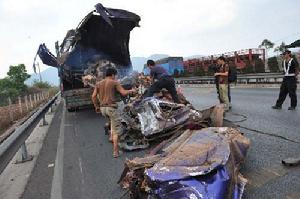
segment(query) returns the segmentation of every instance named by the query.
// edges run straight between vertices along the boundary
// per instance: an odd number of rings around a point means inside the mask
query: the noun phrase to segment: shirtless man
[[[111,123],[111,129],[113,145],[113,157],[116,158],[119,156],[118,142],[118,138],[122,131],[122,126],[120,117],[119,113],[117,109],[118,108],[117,101],[117,95],[119,92],[122,96],[126,96],[130,94],[134,94],[136,92],[135,89],[125,90],[116,79],[117,74],[117,70],[114,68],[108,68],[106,71],[106,75],[105,79],[96,84],[92,97],[93,102],[96,112],[99,113],[101,112],[104,116],[108,117]],[[97,96],[99,96],[100,107],[97,100]]]

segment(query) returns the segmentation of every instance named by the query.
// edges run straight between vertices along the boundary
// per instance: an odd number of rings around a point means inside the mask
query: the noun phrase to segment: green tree
[[[266,54],[266,58],[268,58],[268,51],[272,48],[274,47],[274,43],[267,39],[264,39],[260,45],[259,44],[259,48],[265,48],[266,50],[265,49]],[[268,61],[267,60],[265,67],[265,71],[268,72],[270,70],[268,65]]]
[[[16,66],[10,66],[9,70],[7,74],[8,75],[8,79],[11,81],[12,85],[12,87],[21,92],[25,91],[27,87],[24,82],[29,78],[30,78],[30,76],[27,72],[26,68],[24,64],[20,64]]]
[[[0,79],[0,106],[7,105],[8,103],[8,97],[10,97],[13,102],[17,96],[19,94],[18,90],[13,87],[12,88],[12,83],[10,79],[7,76],[6,78]]]
[[[275,52],[283,53],[286,49],[286,45],[283,41],[281,44],[274,49],[274,53]]]
[[[267,39],[264,39],[260,45],[259,44],[259,48],[263,48],[262,47],[268,50],[274,47],[274,43]]]

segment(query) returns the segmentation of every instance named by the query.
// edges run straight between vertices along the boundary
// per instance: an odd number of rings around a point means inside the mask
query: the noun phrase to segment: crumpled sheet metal
[[[242,197],[243,193],[247,180],[241,176],[238,177],[238,183],[234,187],[233,193],[228,197],[228,187],[230,187],[230,182],[231,180],[227,170],[223,167],[216,170],[213,175],[207,176],[196,177],[174,181],[170,181],[163,183],[159,184],[159,189],[155,190],[156,197],[160,199],[174,199],[181,198],[204,199],[222,199],[226,198],[235,199],[239,199]]]
[[[188,107],[179,107],[177,104],[165,101],[160,100],[155,98],[148,98],[143,100],[139,106],[141,107],[138,113],[138,117],[141,125],[141,131],[144,136],[149,136],[168,130],[186,122],[189,118],[193,116],[197,117],[201,117],[201,113],[198,112]],[[170,108],[169,113],[164,113],[162,110],[162,106]]]
[[[153,97],[140,100],[136,100],[122,108],[121,115],[122,122],[124,126],[124,132],[120,138],[120,147],[126,150],[146,149],[149,145],[147,141],[151,141],[175,134],[184,129],[199,129],[211,126],[222,126],[223,122],[223,107],[218,105],[200,111],[196,110],[191,106],[179,106],[178,104],[163,100]]]
[[[214,129],[209,128],[207,129],[194,132],[183,144],[182,144],[171,154],[164,158],[159,162],[154,165],[151,169],[146,170],[146,175],[149,176],[152,181],[165,181],[181,179],[192,176],[204,175],[210,172],[220,166],[224,166],[228,160],[230,153],[230,147],[228,143],[227,139],[214,132]]]
[[[198,199],[207,198],[214,198],[218,199],[229,198],[239,199],[242,196],[247,180],[239,173],[240,165],[244,160],[250,145],[249,139],[243,136],[238,129],[223,127],[213,127],[200,130],[187,130],[169,145],[166,145],[162,151],[158,154],[147,156],[143,158],[137,158],[126,161],[127,175],[123,174],[123,180],[128,183],[132,177],[139,178],[141,170],[144,169],[144,177],[138,180],[144,185],[139,189],[150,195],[154,195],[157,198],[193,198]],[[139,176],[135,172],[138,171]]]
[[[159,189],[154,191],[158,198],[173,198],[171,199],[180,198],[206,199],[214,198],[212,199],[223,199],[226,194],[227,188],[230,182],[230,178],[227,171],[223,168],[216,170],[213,176],[204,178],[200,177],[191,178],[174,181],[170,181],[163,183],[159,184]]]
[[[196,131],[184,142],[170,154],[160,160],[151,168],[145,170],[145,174],[150,181],[157,188],[153,191],[160,198],[179,198],[184,196],[181,194],[193,194],[194,198],[241,198],[245,184],[245,182],[238,171],[240,163],[244,160],[245,156],[251,142],[236,129],[223,127],[221,128],[208,128]],[[175,185],[181,187],[172,188]],[[166,187],[166,183],[170,185]],[[184,191],[188,189],[190,191]]]

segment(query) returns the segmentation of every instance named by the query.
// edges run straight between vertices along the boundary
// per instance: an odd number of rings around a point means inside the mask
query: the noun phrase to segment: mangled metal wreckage
[[[122,116],[124,127],[124,132],[120,139],[122,149],[131,150],[149,147],[149,142],[157,140],[159,144],[151,150],[149,154],[144,157],[126,161],[124,170],[119,182],[123,188],[129,189],[131,198],[168,198],[166,199],[185,198],[199,199],[206,198],[232,198],[236,199],[241,198],[245,186],[247,181],[239,172],[240,165],[244,160],[250,144],[249,140],[236,129],[232,128],[223,127],[223,107],[219,105],[200,111],[196,110],[190,105],[183,106],[167,101],[155,98],[148,98],[134,102],[124,107],[124,112]]]
[[[183,106],[172,102],[159,99],[153,97],[151,98],[141,99],[125,105],[121,115],[124,131],[120,138],[120,147],[126,150],[132,150],[146,148],[149,146],[149,141],[156,141],[178,133],[180,129],[193,128],[204,128],[210,126],[222,126],[223,118],[223,108],[219,106],[212,107],[202,111],[197,111],[190,105]]]
[[[132,160],[127,160],[125,164],[125,168],[119,182],[123,188],[129,189],[131,198],[158,198],[171,199],[180,198],[203,199],[221,199],[225,198],[236,199],[241,198],[245,186],[247,181],[239,172],[240,164],[244,161],[249,145],[249,140],[245,137],[236,129],[224,127],[211,127],[198,130],[185,130],[179,137],[174,140],[174,138],[166,142],[153,153],[143,158],[136,158]]]

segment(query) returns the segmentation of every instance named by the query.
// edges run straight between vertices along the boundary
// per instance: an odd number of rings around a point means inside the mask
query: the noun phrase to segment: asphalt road
[[[145,151],[125,153],[118,159],[112,159],[112,147],[103,131],[104,119],[92,110],[86,110],[70,113],[62,111],[61,105],[44,143],[43,147],[32,175],[22,198],[27,199],[51,198],[60,199],[94,199],[119,198],[125,193],[116,183],[122,171],[125,159],[143,155]],[[269,107],[274,104],[278,94],[278,89],[232,89],[232,101],[233,107],[231,113],[226,114],[226,118],[242,126],[241,131],[251,139],[251,146],[246,161],[242,167],[241,173],[248,178],[249,182],[246,187],[244,198],[271,198],[275,199],[288,198],[300,198],[300,167],[285,167],[280,164],[283,158],[300,155],[300,109],[293,111],[287,111],[289,97],[281,110],[273,110]],[[218,103],[215,89],[186,88],[184,91],[189,100],[199,109],[207,107]],[[62,195],[56,197],[56,193],[62,190]],[[55,167],[48,166],[55,162]],[[243,119],[246,121],[237,122]]]

